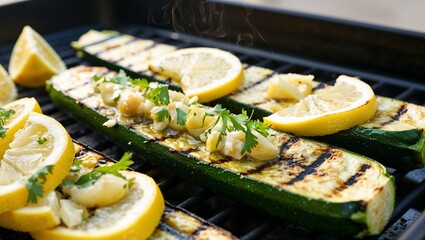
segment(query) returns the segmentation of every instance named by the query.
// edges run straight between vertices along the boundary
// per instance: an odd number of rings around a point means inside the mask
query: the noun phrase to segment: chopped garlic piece
[[[128,186],[127,180],[124,179],[111,174],[106,174],[101,177],[91,186],[82,188],[74,187],[71,188],[70,191],[71,200],[88,208],[99,207],[104,207],[112,204],[118,201],[126,195],[128,191]]]
[[[304,98],[312,92],[312,81],[315,77],[312,75],[288,74],[281,74],[273,76],[269,81],[269,84],[267,92],[269,98],[278,99],[291,99],[300,100]]]
[[[122,86],[117,84],[105,82],[102,82],[98,87],[99,90],[104,103],[107,105],[111,106],[115,106],[120,96]]]
[[[257,144],[247,155],[256,160],[264,161],[273,159],[277,157],[278,155],[278,147],[273,144],[265,137],[256,131],[251,132],[257,137]]]
[[[117,123],[116,119],[111,119],[109,120],[104,123],[103,122],[103,126],[110,128],[114,127]]]
[[[139,111],[139,106],[144,103],[145,99],[140,92],[136,91],[133,89],[127,89],[122,91],[118,101],[117,104],[118,111],[123,115],[128,116],[134,116],[138,115]]]
[[[236,159],[240,159],[243,157],[242,152],[241,154],[245,139],[245,133],[241,131],[235,131],[227,134],[224,138],[224,146],[222,151],[225,155],[230,156]]]
[[[61,199],[60,202],[61,207],[60,212],[60,217],[63,223],[69,228],[71,228],[79,225],[83,222],[85,217],[89,215],[86,208],[70,200]]]

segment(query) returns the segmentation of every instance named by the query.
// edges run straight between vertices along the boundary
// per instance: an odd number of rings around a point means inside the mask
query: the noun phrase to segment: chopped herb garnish
[[[169,112],[165,106],[162,106],[157,109],[155,113],[157,117],[157,119],[159,122],[163,122],[165,119],[169,119],[170,117]]]
[[[74,160],[70,170],[70,172],[78,172],[80,170],[80,166],[83,161],[81,160]]]
[[[114,96],[113,100],[114,102],[118,102],[121,96],[122,95],[117,92],[113,93],[117,96]]]
[[[129,179],[128,178],[127,183],[124,187],[125,188],[130,188],[134,185],[135,179],[134,177]]]
[[[146,79],[142,79],[138,78],[139,79],[130,79],[130,81],[133,85],[138,86],[143,89],[145,89],[149,88],[149,83]]]
[[[126,84],[130,78],[130,77],[127,76],[125,72],[121,69],[118,74],[114,76],[107,80],[110,82],[122,85],[126,85]]]
[[[4,138],[6,135],[6,131],[9,129],[3,126],[6,124],[6,120],[11,116],[16,113],[15,112],[14,110],[8,110],[1,108],[0,109],[0,138]]]
[[[258,144],[257,137],[253,133],[253,131],[257,131],[264,136],[268,136],[268,132],[269,126],[257,120],[255,121],[251,120],[251,117],[248,117],[246,110],[242,110],[242,113],[237,115],[231,114],[229,110],[221,107],[218,103],[215,107],[210,109],[205,112],[204,121],[207,116],[216,116],[217,118],[210,129],[206,131],[206,134],[210,134],[212,130],[217,124],[221,123],[221,127],[219,131],[219,136],[217,141],[216,146],[217,147],[227,133],[234,131],[243,131],[245,134],[245,141],[241,153],[242,155],[246,152],[250,153],[253,148]]]
[[[92,77],[95,82],[106,79],[105,76],[99,75],[95,74],[97,75],[95,75]]]
[[[190,106],[194,105],[198,103],[197,98],[198,97],[192,97],[189,101],[189,106]]]
[[[120,70],[118,74],[110,78],[106,78],[105,76],[101,75],[94,75],[93,80],[97,82],[101,81],[102,82],[108,82],[122,85],[126,85],[130,83],[135,86],[139,86],[141,89],[145,89],[143,96],[158,106],[161,105],[169,105],[170,101],[168,85],[163,84],[159,84],[155,87],[151,88],[148,81],[145,79],[136,78],[138,79],[132,79],[128,76],[127,76],[123,70]],[[114,101],[118,101],[120,96],[118,95],[113,98]]]
[[[130,159],[132,158],[132,154],[128,152],[126,152],[117,163],[113,164],[113,165],[94,168],[92,171],[83,175],[74,183],[71,182],[65,179],[62,184],[66,186],[75,186],[79,188],[83,188],[91,186],[101,177],[106,174],[111,174],[125,179],[125,177],[118,171],[127,169],[134,162]]]
[[[160,84],[158,84],[158,86],[154,88],[148,88],[144,94],[144,96],[145,98],[151,101],[156,105],[168,105],[170,102],[169,92],[168,89],[168,85]]]
[[[27,203],[37,203],[37,197],[43,197],[44,193],[43,188],[46,181],[46,178],[48,174],[52,173],[54,166],[55,165],[46,165],[35,173],[29,178],[27,183],[26,186],[28,190],[29,194],[28,193]]]
[[[187,117],[187,113],[180,109],[181,108],[176,108],[177,116],[177,124],[183,126],[186,124]]]
[[[122,85],[126,85],[127,83],[130,79],[123,70],[120,70],[118,74],[110,78],[106,78],[106,76],[102,75],[95,75],[91,78],[96,82],[102,81],[105,82],[109,82]]]
[[[45,144],[43,143],[47,142],[47,138],[43,137],[38,137],[40,138],[37,138],[36,142],[40,145]]]

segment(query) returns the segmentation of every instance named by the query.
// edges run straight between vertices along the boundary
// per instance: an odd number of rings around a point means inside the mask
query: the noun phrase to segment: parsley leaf
[[[241,151],[241,154],[244,154],[246,152],[250,153],[251,151],[257,144],[258,143],[257,138],[252,132],[249,128],[248,128],[245,134],[245,141]]]
[[[145,98],[151,101],[157,105],[167,105],[170,103],[170,99],[168,89],[168,85],[160,84],[158,84],[158,86],[154,88],[147,89],[144,95]]]
[[[147,80],[146,79],[142,79],[138,78],[139,79],[130,79],[130,81],[133,85],[138,86],[143,89],[147,89],[149,88],[149,84]]]
[[[188,114],[179,108],[176,108],[177,116],[177,124],[183,126],[185,125],[187,118],[187,116]]]
[[[91,78],[96,82],[102,81],[105,82],[109,82],[122,85],[126,85],[127,83],[130,79],[130,77],[126,75],[126,73],[121,69],[118,74],[110,78],[105,77],[107,76],[101,75],[95,75]]]
[[[0,138],[4,138],[6,136],[6,132],[8,129],[9,128],[4,128],[5,123],[6,125],[6,121],[11,115],[15,114],[15,111],[13,110],[8,110],[1,108],[0,109]]]
[[[128,152],[125,152],[124,154],[118,162],[110,166],[106,166],[94,168],[92,172],[98,172],[104,174],[108,174],[106,173],[112,174],[118,177],[124,178],[124,176],[120,173],[117,171],[129,169],[127,168],[134,163],[131,159],[132,157],[132,153]]]
[[[245,110],[242,110],[242,114],[234,115],[230,118],[231,123],[232,121],[233,129],[236,130],[243,131],[245,130],[244,126],[248,123],[250,119],[249,118],[247,115]]]
[[[126,85],[128,81],[131,78],[127,76],[125,72],[121,69],[118,74],[109,79],[108,81],[114,83],[122,85]]]
[[[241,114],[235,115],[230,113],[230,111],[217,104],[214,108],[208,109],[205,113],[203,121],[205,121],[206,116],[216,116],[217,118],[212,126],[206,132],[206,134],[210,134],[212,130],[215,126],[221,122],[221,126],[219,130],[219,134],[216,146],[217,147],[222,140],[224,136],[226,136],[228,132],[237,131],[243,131],[245,134],[245,141],[241,151],[241,155],[247,152],[250,153],[253,148],[258,144],[258,139],[253,133],[254,130],[266,137],[268,136],[268,129],[271,127],[258,120],[255,121],[251,120],[251,117],[248,117],[247,112],[243,109]]]
[[[267,137],[269,133],[268,132],[269,128],[270,130],[270,125],[264,123],[258,120],[251,120],[247,125],[248,128],[251,129],[255,130],[261,134],[265,137]]]
[[[162,106],[157,109],[155,113],[159,122],[163,122],[167,117],[169,120],[170,116],[169,113],[166,107],[164,106]]]
[[[211,127],[207,130],[205,134],[207,134],[211,133],[212,129],[221,121],[221,127],[219,133],[218,139],[216,144],[216,148],[222,140],[224,136],[228,134],[226,133],[232,131],[232,129],[229,125],[228,123],[232,121],[230,120],[231,116],[230,111],[224,108],[219,104],[217,104],[214,108],[210,109],[207,110],[203,119],[203,125],[207,116],[217,116],[217,118]]]
[[[53,171],[54,165],[46,165],[46,166],[42,168],[35,173],[29,178],[27,183],[26,186],[28,190],[29,194],[28,193],[27,203],[37,203],[37,197],[43,197],[44,193],[43,188],[46,181],[46,176]]]
[[[78,172],[80,168],[80,166],[83,161],[81,160],[74,160],[72,165],[70,169],[70,172]]]
[[[251,120],[247,122],[245,131],[246,137],[241,153],[243,154],[246,152],[250,153],[253,148],[258,144],[258,138],[251,132],[256,131],[265,137],[267,137],[270,126],[258,120],[252,121],[254,120]]]
[[[40,145],[44,144],[47,140],[48,139],[44,137],[41,137],[37,138],[36,142]]]
[[[105,78],[105,76],[99,75],[95,74],[97,75],[95,75],[91,78],[96,82],[101,81],[99,80],[104,80]]]
[[[70,182],[71,181],[64,180],[62,184],[65,186],[75,186],[79,188],[83,188],[88,187],[92,185],[101,177],[106,174],[111,174],[125,179],[125,177],[118,171],[127,169],[130,165],[134,163],[131,159],[132,158],[132,154],[128,152],[126,152],[117,163],[113,164],[113,165],[94,168],[92,171],[83,175],[74,183]],[[79,165],[78,166],[82,163],[81,162],[77,163],[75,163]]]

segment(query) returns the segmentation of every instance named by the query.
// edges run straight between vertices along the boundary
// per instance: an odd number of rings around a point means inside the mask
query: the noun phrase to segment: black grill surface
[[[336,237],[313,231],[284,221],[216,194],[207,189],[202,188],[177,176],[169,171],[155,166],[144,160],[142,156],[137,156],[134,169],[148,174],[157,180],[167,202],[183,208],[223,228],[228,230],[241,239],[337,239]],[[243,62],[272,69],[276,71],[315,75],[316,80],[328,83],[333,82],[339,74],[358,76],[371,85],[377,95],[385,96],[410,102],[421,105],[425,105],[425,84],[409,82],[399,79],[356,70],[281,54],[236,45],[217,41],[192,37],[162,30],[136,25],[117,27],[118,31],[143,38],[147,38],[181,47],[198,46],[211,46],[221,48],[233,52]],[[396,169],[388,169],[396,177],[397,191],[397,205],[392,218],[387,228],[380,236],[368,239],[424,239],[425,235],[425,168],[407,172],[403,172]],[[49,99],[44,89],[28,89],[19,87],[19,97],[35,97],[40,104],[44,113],[53,117],[63,124],[73,138],[91,147],[104,153],[114,159],[119,159],[125,150],[103,136],[94,132],[86,126],[57,109]],[[74,50],[70,47],[70,43],[94,26],[87,26],[44,35],[45,38],[58,53],[68,67],[89,64],[76,57]],[[0,46],[0,64],[7,68],[13,44]],[[0,228],[0,239],[30,239],[29,235],[10,231]]]

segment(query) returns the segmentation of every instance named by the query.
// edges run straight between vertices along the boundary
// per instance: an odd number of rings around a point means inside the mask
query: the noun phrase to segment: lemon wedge
[[[0,106],[1,106],[14,100],[17,96],[17,90],[15,85],[6,71],[3,67],[4,66],[0,65]]]
[[[62,125],[52,118],[35,112],[31,112],[24,127],[15,133],[13,141],[9,145],[1,161],[0,170],[0,214],[8,211],[15,210],[27,205],[28,201],[32,199],[36,201],[40,199],[39,195],[29,191],[30,183],[42,182],[44,180],[37,178],[31,182],[28,180],[47,167],[52,167],[51,172],[45,175],[44,184],[42,185],[41,194],[46,194],[50,192],[58,186],[69,172],[74,156],[74,146],[70,137]]]
[[[24,207],[17,210],[10,211],[0,214],[0,226],[6,228],[18,231],[30,232],[31,231],[37,231],[54,227],[60,224],[60,219],[59,215],[60,207],[58,198],[56,192],[52,190],[47,196],[42,199],[36,204],[30,204]]]
[[[10,103],[2,107],[5,110],[13,110],[14,112],[10,117],[6,119],[4,127],[8,130],[6,130],[4,138],[0,138],[0,159],[2,158],[5,152],[8,148],[10,142],[12,142],[14,134],[20,129],[24,127],[30,113],[31,112],[37,112],[41,113],[41,109],[37,101],[33,98],[23,98]]]
[[[180,83],[185,94],[190,97],[197,96],[199,102],[209,102],[225,96],[238,89],[244,79],[243,68],[241,63],[237,57],[230,53],[225,51],[213,48],[189,48],[174,51],[153,60],[150,64],[150,69],[154,72],[164,76],[169,77]]]
[[[377,109],[376,99],[373,91],[369,85],[358,79],[342,75],[338,77],[334,86],[331,86],[319,91],[315,94],[310,95],[300,101],[291,107],[278,112],[264,118],[264,122],[271,125],[272,128],[295,134],[301,136],[318,136],[330,134],[345,130],[368,121],[375,113]]]
[[[59,56],[41,36],[29,26],[25,26],[14,47],[10,61],[9,68],[9,72],[13,81],[26,87],[37,87],[44,86],[46,80],[47,80],[54,75],[66,69],[65,65]]]
[[[135,172],[123,171],[122,174],[128,179],[134,178],[133,184],[129,189],[127,195],[117,202],[105,207],[97,208],[86,221],[79,225],[69,228],[61,225],[57,227],[50,229],[33,232],[31,232],[31,236],[36,239],[51,240],[55,240],[60,239],[65,240],[70,239],[88,240],[99,239],[105,240],[126,239],[147,239],[154,231],[160,220],[165,207],[163,198],[159,188],[153,179],[146,175]],[[107,191],[102,194],[108,194]]]

